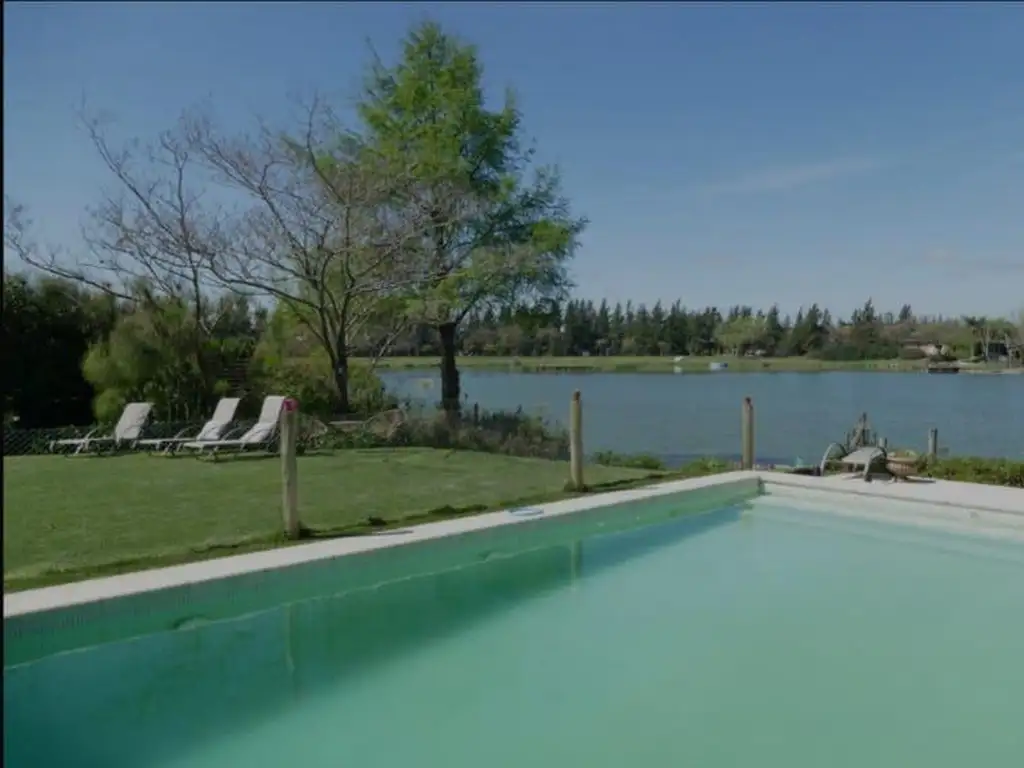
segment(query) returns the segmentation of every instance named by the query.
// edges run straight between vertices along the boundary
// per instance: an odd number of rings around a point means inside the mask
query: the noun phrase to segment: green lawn
[[[711,362],[727,362],[731,372],[787,371],[792,372],[843,371],[923,371],[927,364],[923,361],[891,360],[843,361],[826,361],[797,357],[775,358],[697,357],[686,357],[676,364],[672,356],[558,357],[513,357],[459,356],[457,365],[466,370],[517,370],[527,372],[562,371],[595,372],[672,372],[677,366],[681,371],[692,373],[707,372]],[[381,360],[379,366],[383,369],[438,369],[439,357],[392,357]]]
[[[112,457],[13,457],[4,459],[4,584],[10,590],[281,545],[281,468],[276,457],[227,458],[220,461],[128,455]],[[385,522],[426,520],[562,496],[569,469],[563,462],[427,449],[379,449],[299,457],[300,509],[302,523],[321,536],[364,532]],[[587,468],[586,481],[592,486],[639,482],[652,475],[648,471],[595,466]]]

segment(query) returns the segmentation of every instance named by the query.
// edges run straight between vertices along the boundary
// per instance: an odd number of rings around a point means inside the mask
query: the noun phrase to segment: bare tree
[[[1023,341],[1021,337],[1022,325],[1016,320],[999,318],[988,321],[990,337],[992,342],[1002,345],[1005,351],[1005,358],[1008,367],[1012,367],[1020,355]],[[1023,316],[1018,320],[1024,320]]]
[[[374,362],[407,325],[406,305],[418,283],[407,254],[428,226],[394,203],[404,197],[397,192],[413,181],[411,170],[375,162],[371,153],[365,152],[357,136],[347,131],[329,107],[317,98],[305,109],[304,124],[298,136],[286,136],[262,124],[255,135],[222,136],[208,117],[194,117],[190,126],[190,145],[220,182],[245,199],[243,210],[233,221],[229,235],[209,261],[210,271],[220,284],[236,292],[269,297],[286,306],[316,338],[330,360],[342,412],[348,411],[348,377],[350,353],[357,344],[365,347],[369,333],[376,334]]]
[[[116,150],[109,144],[99,119],[83,116],[82,122],[97,154],[115,181],[114,190],[104,190],[99,203],[89,209],[87,222],[82,231],[86,252],[72,256],[62,249],[50,247],[45,253],[25,238],[27,223],[22,206],[14,204],[9,218],[13,237],[8,239],[8,223],[5,219],[5,244],[14,249],[26,263],[57,277],[69,279],[131,301],[138,299],[134,287],[144,283],[153,294],[184,299],[202,319],[208,285],[204,279],[211,252],[215,252],[220,231],[218,215],[201,206],[202,193],[195,190],[203,183],[180,128],[162,133],[154,144],[144,145],[135,140]]]
[[[203,203],[203,168],[195,162],[181,125],[160,135],[152,145],[134,141],[118,148],[112,146],[99,119],[82,113],[82,123],[93,146],[114,183],[89,210],[82,231],[84,248],[74,255],[59,247],[41,247],[29,238],[29,224],[22,206],[5,200],[5,247],[18,254],[24,262],[46,273],[96,289],[141,308],[153,308],[161,299],[179,303],[188,310],[191,349],[202,378],[213,377],[205,349],[217,320],[217,302],[211,300],[209,273],[210,256],[219,251],[222,240],[222,216],[218,209]]]

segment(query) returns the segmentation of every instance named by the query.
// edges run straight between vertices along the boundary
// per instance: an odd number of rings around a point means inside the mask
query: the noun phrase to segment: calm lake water
[[[756,450],[758,460],[791,463],[797,459],[817,463],[829,442],[841,440],[862,412],[866,412],[873,428],[894,446],[925,450],[929,428],[938,428],[940,447],[955,455],[1024,458],[1024,376],[946,375],[833,372],[822,373],[666,374],[574,374],[479,372],[462,371],[463,396],[485,409],[522,409],[565,424],[572,391],[581,390],[584,413],[584,441],[588,452],[605,449],[628,453],[654,453],[673,463],[707,455],[734,456],[739,454],[741,401],[746,395],[753,398],[756,410]],[[438,374],[426,370],[385,373],[387,386],[401,396],[432,403],[440,397]]]

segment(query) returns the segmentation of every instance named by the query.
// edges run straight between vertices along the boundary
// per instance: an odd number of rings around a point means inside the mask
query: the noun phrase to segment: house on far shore
[[[934,342],[916,338],[913,335],[902,343],[902,348],[904,352],[911,350],[918,350],[923,356],[927,357],[948,356],[951,352],[950,346]]]
[[[921,351],[925,353],[929,357],[942,355],[943,356],[950,354],[950,348],[946,345],[931,343],[927,343],[920,346]]]
[[[1007,340],[1002,341],[990,341],[987,346],[987,349],[981,351],[983,355],[992,361],[1007,362],[1024,361],[1024,347]]]

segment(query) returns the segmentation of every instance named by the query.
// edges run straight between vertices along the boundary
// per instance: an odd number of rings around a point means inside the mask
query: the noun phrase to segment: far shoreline
[[[458,356],[457,361],[460,371],[482,371],[524,373],[682,373],[690,374],[719,373],[814,373],[837,372],[926,373],[927,360],[880,360],[826,361],[799,357],[775,358],[686,357],[678,361],[671,357],[644,356],[536,357]],[[380,371],[435,370],[441,365],[439,356],[382,357],[377,366]],[[961,373],[986,373],[1017,372],[1018,370],[980,364],[962,364]],[[713,363],[726,364],[721,370],[710,370]]]

